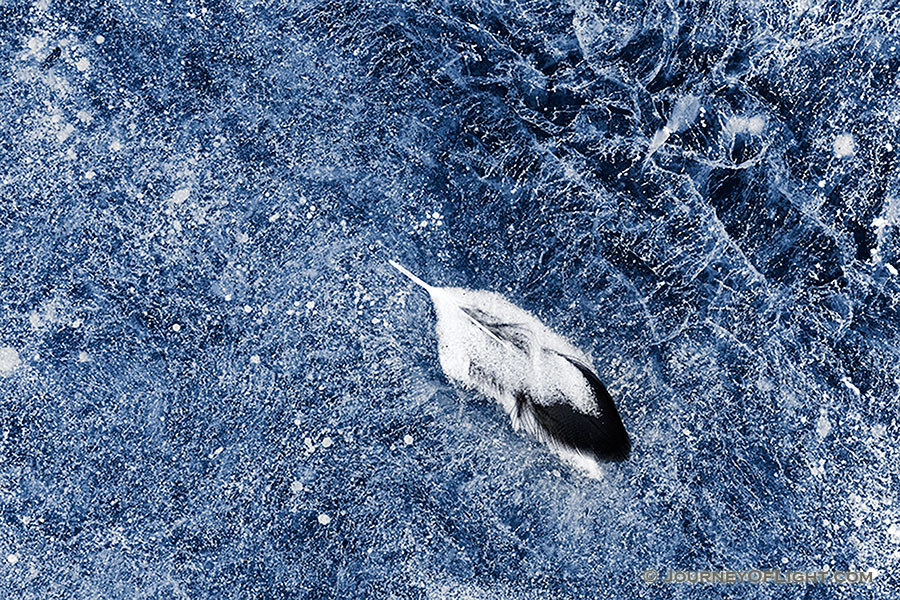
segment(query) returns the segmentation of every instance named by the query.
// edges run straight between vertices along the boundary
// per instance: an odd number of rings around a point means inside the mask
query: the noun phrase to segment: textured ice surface
[[[0,598],[378,598],[887,597],[900,586],[898,395],[900,391],[900,205],[897,175],[900,45],[896,8],[880,2],[805,1],[333,2],[0,0],[0,558]],[[433,284],[496,290],[590,353],[634,440],[632,456],[600,482],[578,477],[529,437],[514,432],[495,405],[449,387],[438,367],[430,303],[399,283],[385,260],[395,257]],[[876,583],[854,589],[836,586],[648,586],[639,579],[642,569],[768,568],[878,568]]]

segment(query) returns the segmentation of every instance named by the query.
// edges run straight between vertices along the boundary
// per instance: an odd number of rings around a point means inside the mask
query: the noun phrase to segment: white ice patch
[[[42,37],[34,36],[28,40],[28,44],[29,49],[33,52],[37,52],[41,50],[45,45],[45,41]]]
[[[852,134],[845,133],[837,136],[833,143],[833,149],[834,155],[838,158],[842,158],[849,157],[855,154],[856,150],[855,140]]]
[[[900,542],[900,525],[894,523],[888,527],[887,532],[891,539],[891,542],[896,544]]]
[[[881,260],[880,253],[886,237],[886,230],[900,221],[900,200],[892,195],[886,198],[881,214],[873,219],[871,225],[875,230],[876,237],[875,244],[871,252],[871,262],[876,263]],[[897,274],[896,269],[891,265],[886,263],[885,266],[893,275]]]
[[[78,71],[82,72],[86,72],[90,67],[90,63],[87,57],[83,57],[76,62],[76,67]]]
[[[17,350],[11,347],[0,347],[0,375],[6,376],[12,373],[20,364],[20,358]]]
[[[762,116],[757,115],[752,117],[738,116],[733,116],[728,119],[725,126],[725,132],[733,135],[743,133],[747,133],[753,135],[758,135],[762,133],[766,125],[766,119]]]
[[[700,110],[699,98],[692,95],[687,95],[677,101],[673,109],[665,126],[660,130],[656,132],[649,146],[646,160],[648,160],[668,139],[671,134],[684,130],[692,124],[696,119]]]
[[[819,477],[824,477],[825,473],[825,459],[819,459],[817,463],[811,463],[809,466],[812,475]]]
[[[679,132],[691,125],[697,118],[700,109],[699,98],[692,95],[687,95],[679,100],[674,106],[666,127],[670,132]]]
[[[66,141],[75,130],[74,126],[70,124],[65,124],[57,133],[57,140],[61,143]]]
[[[187,200],[191,192],[190,188],[182,188],[177,190],[172,194],[171,199],[173,203],[179,204]]]
[[[413,437],[411,435],[407,434],[405,434],[403,439],[405,444],[408,445],[412,445],[414,441]]]
[[[818,436],[823,439],[828,436],[831,430],[831,424],[828,418],[826,410],[822,409],[821,413],[816,423],[816,432]]]
[[[331,517],[327,514],[326,513],[323,513],[319,514],[317,519],[320,524],[324,525],[328,525],[331,521]]]
[[[41,306],[40,311],[36,310],[29,313],[29,322],[32,327],[37,329],[45,325],[60,322],[59,311],[59,306],[56,300],[45,301]]]

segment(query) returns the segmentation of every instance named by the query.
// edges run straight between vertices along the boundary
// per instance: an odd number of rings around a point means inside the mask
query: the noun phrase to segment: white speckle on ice
[[[884,263],[889,272],[893,275],[898,275],[898,271],[892,264],[888,263]]]
[[[91,170],[89,170],[84,174],[84,178],[89,180],[94,178],[96,175],[95,171]]]
[[[871,435],[875,438],[881,438],[885,434],[886,430],[884,426],[880,424],[875,424],[877,425],[872,426],[870,432],[871,430]]]
[[[57,134],[57,140],[61,143],[67,140],[74,131],[75,130],[74,126],[70,124],[66,124]]]
[[[92,120],[92,116],[87,111],[83,110],[79,110],[76,114],[76,116],[81,122],[85,124],[89,124]]]
[[[105,41],[105,37],[102,35],[97,35],[95,39],[95,42],[98,44],[103,44]]]
[[[313,301],[308,301],[306,304],[306,308],[310,310],[314,309],[315,305],[315,302]]]
[[[332,446],[333,444],[333,439],[327,436],[322,439],[321,444],[323,448],[328,448]]]
[[[327,514],[326,513],[323,513],[319,514],[317,519],[320,524],[324,525],[328,525],[331,521],[331,517]]]
[[[250,359],[251,363],[256,365],[260,364],[261,360],[259,356],[257,355],[252,355]]]
[[[242,232],[237,232],[235,235],[235,241],[240,244],[243,244],[249,242],[250,238],[249,237],[246,233]]]
[[[85,363],[90,361],[90,357],[87,352],[83,351],[80,351],[78,355],[78,361],[82,363]]]
[[[295,493],[299,493],[299,492],[303,491],[304,488],[302,482],[298,481],[293,481],[291,485],[291,491]]]
[[[118,151],[122,149],[122,144],[117,140],[113,140],[109,145],[110,150],[114,151]]]
[[[78,71],[83,72],[87,71],[90,67],[89,61],[87,57],[83,57],[76,62],[76,67]]]
[[[172,222],[172,227],[175,231],[180,233],[182,230],[182,226],[179,220],[175,219]]]
[[[252,308],[250,305],[244,305],[243,309],[245,313],[249,314],[250,313],[251,313],[253,309]]]
[[[182,188],[177,190],[172,194],[171,198],[172,202],[179,204],[187,200],[190,195],[190,188]]]
[[[846,377],[842,377],[841,382],[857,396],[861,396],[860,390],[854,385],[850,379]]]
[[[833,146],[834,155],[839,158],[842,158],[852,156],[856,151],[854,138],[850,133],[845,133],[837,136],[834,141]]]
[[[216,448],[209,456],[210,459],[216,458],[219,455],[224,451],[224,448],[220,446],[220,447]]]
[[[887,530],[888,535],[890,536],[893,543],[900,543],[900,525],[895,523],[889,526]]]
[[[13,372],[20,365],[20,359],[17,350],[11,347],[0,347],[0,375],[7,375]]]
[[[409,434],[405,434],[403,440],[406,445],[412,445],[414,441],[413,437]]]
[[[19,558],[18,554],[14,553],[7,555],[6,559],[7,561],[10,565],[14,565],[18,563]]]
[[[818,463],[813,463],[809,465],[810,470],[812,474],[819,477],[823,477],[825,474],[825,459],[819,459]]]
[[[174,323],[172,326],[172,330],[176,332],[179,332],[181,329],[181,325],[178,323]]]
[[[818,187],[820,188],[824,188],[826,185],[826,181],[824,180],[820,180],[818,183]]]
[[[823,438],[827,437],[831,430],[831,424],[828,418],[825,410],[823,409],[819,417],[816,422],[816,432],[819,437],[825,439]]]

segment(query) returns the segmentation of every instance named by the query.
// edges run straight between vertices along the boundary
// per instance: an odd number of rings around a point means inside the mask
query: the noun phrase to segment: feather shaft
[[[436,288],[428,284],[401,265],[393,260],[388,260],[389,264],[413,282],[430,293]]]

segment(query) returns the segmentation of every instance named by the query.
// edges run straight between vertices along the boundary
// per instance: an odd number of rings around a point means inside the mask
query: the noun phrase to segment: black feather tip
[[[590,368],[569,356],[562,355],[580,371],[588,383],[596,400],[599,416],[588,415],[578,411],[567,404],[560,403],[548,405],[531,404],[532,410],[539,425],[556,441],[563,445],[583,452],[590,453],[600,460],[613,461],[624,461],[629,455],[631,446],[629,438],[613,401],[603,384]]]

